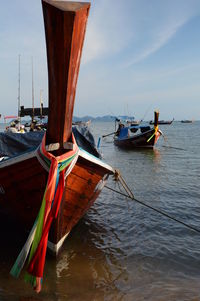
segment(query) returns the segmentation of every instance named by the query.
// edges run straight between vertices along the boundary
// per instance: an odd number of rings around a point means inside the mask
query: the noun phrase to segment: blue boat
[[[119,147],[124,148],[130,149],[141,148],[153,148],[162,133],[159,129],[158,126],[158,122],[159,112],[155,110],[154,115],[154,127],[150,127],[149,125],[143,125],[127,126],[126,124],[119,122],[118,125],[118,129],[114,137],[114,144]]]

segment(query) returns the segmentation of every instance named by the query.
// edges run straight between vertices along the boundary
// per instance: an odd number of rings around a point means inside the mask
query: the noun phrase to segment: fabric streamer
[[[37,151],[37,158],[44,168],[49,171],[48,179],[41,206],[39,212],[29,236],[16,261],[10,272],[14,277],[18,277],[24,265],[29,252],[27,272],[25,276],[25,281],[30,282],[33,286],[36,292],[40,292],[45,262],[48,238],[48,236],[51,224],[54,218],[56,218],[60,207],[65,183],[65,178],[69,175],[75,164],[78,158],[79,149],[72,133],[73,150],[70,151],[62,155],[57,157],[46,151],[45,147],[46,137],[45,133],[41,144]]]
[[[155,135],[155,143],[156,143],[160,135],[158,128],[158,126],[157,126],[153,129],[155,130],[151,137],[146,141],[149,142]]]

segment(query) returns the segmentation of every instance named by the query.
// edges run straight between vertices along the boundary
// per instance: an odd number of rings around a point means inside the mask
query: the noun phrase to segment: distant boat
[[[26,132],[25,127],[23,124],[21,124],[20,120],[17,118],[13,120],[8,124],[10,125],[6,126],[5,131],[5,132],[12,133],[24,133]]]
[[[82,126],[86,127],[90,126],[91,122],[91,120],[87,120],[89,121],[78,121],[74,122],[76,121],[72,122],[72,125],[77,126]]]
[[[195,121],[193,120],[181,120],[181,123],[193,123]]]
[[[25,128],[27,128],[27,130],[31,131],[46,130],[47,128],[47,124],[48,114],[49,110],[48,107],[43,107],[43,103],[41,101],[41,106],[37,108],[34,107],[34,115],[33,112],[33,108],[24,108],[24,106],[21,106],[20,109],[20,117],[22,117],[29,116],[31,119],[31,121],[25,123]]]
[[[141,121],[135,120],[131,120],[133,121],[129,120],[127,121],[126,121],[129,126],[133,126],[138,125],[142,122]]]
[[[128,126],[122,123],[119,123],[117,132],[115,133],[114,140],[114,144],[119,147],[127,149],[144,148],[153,148],[162,133],[159,129],[158,126],[158,120],[159,114],[156,110],[154,113],[155,118],[154,119],[154,127],[152,128],[148,125],[142,125]]]
[[[4,121],[6,124],[7,120],[12,119],[16,119],[19,117],[15,115],[10,115],[8,116],[4,116]]]
[[[168,121],[163,120],[159,120],[158,123],[160,125],[168,125],[172,124],[173,120],[174,122],[174,117],[172,120]],[[149,124],[153,125],[154,123],[155,122],[151,120],[149,123]]]

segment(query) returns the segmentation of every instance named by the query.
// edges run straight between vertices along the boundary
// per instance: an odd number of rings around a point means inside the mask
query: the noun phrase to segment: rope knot
[[[115,181],[119,181],[120,176],[121,178],[120,170],[116,169],[114,175],[114,179]]]

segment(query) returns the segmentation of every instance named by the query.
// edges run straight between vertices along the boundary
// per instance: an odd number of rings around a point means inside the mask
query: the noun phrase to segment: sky
[[[93,0],[91,5],[82,57],[75,102],[74,115],[81,117],[87,115],[95,116],[112,115],[131,115],[138,119],[144,118],[148,120],[153,118],[153,111],[156,109],[160,111],[160,119],[171,120],[174,116],[175,120],[188,119],[200,120],[200,0]],[[48,106],[48,96],[46,50],[41,0],[13,0],[11,1],[1,1],[0,20],[0,115],[17,114],[18,81],[18,58],[20,54],[21,66],[21,106],[32,107],[32,72],[31,62],[33,58],[34,88],[35,107],[40,105],[40,90],[43,96],[44,104]]]

